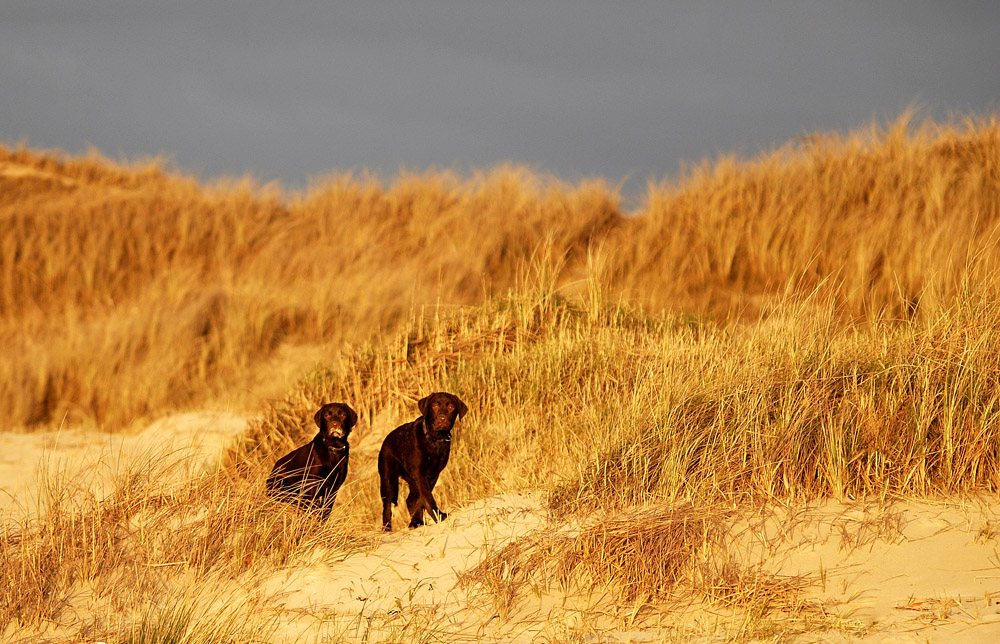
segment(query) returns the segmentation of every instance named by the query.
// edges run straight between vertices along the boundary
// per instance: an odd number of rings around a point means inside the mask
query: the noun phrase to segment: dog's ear
[[[341,403],[342,408],[347,414],[347,419],[345,429],[349,430],[355,426],[358,420],[358,416],[356,412],[350,406],[345,403]]]
[[[429,402],[430,402],[431,397],[435,394],[431,394],[418,401],[417,405],[421,415],[426,415]]]
[[[457,408],[459,418],[464,417],[468,411],[467,405],[463,401],[453,394],[449,394]]]
[[[325,432],[327,431],[322,415],[322,414],[326,405],[322,405],[319,409],[314,416],[314,420],[320,431]]]

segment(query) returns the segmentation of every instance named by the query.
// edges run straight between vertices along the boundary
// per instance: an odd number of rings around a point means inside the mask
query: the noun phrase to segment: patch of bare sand
[[[303,635],[364,641],[378,641],[402,636],[433,633],[437,637],[457,640],[499,634],[489,628],[494,611],[478,589],[461,586],[458,575],[476,566],[488,554],[539,529],[547,522],[540,495],[508,495],[490,498],[453,512],[445,522],[387,535],[370,551],[344,555],[317,550],[309,560],[264,578],[263,586],[279,607],[281,627],[275,637],[293,640]],[[529,631],[550,621],[541,614],[535,624],[521,623],[515,630]]]
[[[178,482],[198,475],[215,466],[224,449],[243,433],[248,419],[244,416],[226,412],[203,411],[170,415],[153,422],[142,432],[130,434],[110,434],[96,430],[78,429],[29,433],[0,433],[0,521],[38,512],[42,482],[54,478],[69,479],[98,493],[132,463],[153,459],[165,465],[160,470],[171,472],[164,484]]]
[[[732,549],[746,562],[761,562],[764,569],[782,575],[803,576],[811,582],[802,600],[815,606],[834,631],[825,633],[824,641],[903,642],[1000,642],[1000,562],[996,542],[1000,527],[1000,506],[994,497],[962,500],[910,501],[879,505],[825,503],[777,513],[760,521],[746,521],[736,533]]]
[[[481,586],[459,584],[459,575],[514,540],[551,528],[538,496],[507,495],[486,500],[457,511],[444,523],[386,536],[371,551],[345,554],[316,550],[311,557],[261,579],[263,594],[270,597],[279,627],[274,640],[359,641],[398,640],[540,642],[568,638],[583,641],[726,641],[730,639],[847,642],[1000,642],[1000,564],[997,559],[997,532],[1000,528],[1000,505],[977,501],[895,503],[888,506],[843,505],[833,502],[774,512],[739,521],[732,534],[729,553],[743,565],[756,565],[777,575],[801,577],[808,582],[799,601],[802,611],[768,613],[748,623],[746,615],[698,600],[683,600],[657,606],[619,605],[612,581],[604,588],[537,578],[538,586],[522,588],[512,610],[501,617]]]

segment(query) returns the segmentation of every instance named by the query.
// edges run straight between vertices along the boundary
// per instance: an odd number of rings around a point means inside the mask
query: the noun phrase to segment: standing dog
[[[267,495],[303,508],[320,510],[323,519],[328,517],[339,489],[347,477],[349,453],[348,435],[357,422],[357,413],[345,403],[329,403],[323,405],[313,417],[320,431],[311,442],[296,449],[282,457],[277,461],[266,482]]]
[[[399,478],[403,478],[409,489],[406,504],[411,517],[409,527],[414,528],[424,524],[423,515],[425,509],[437,520],[443,520],[447,515],[439,510],[432,492],[439,476],[449,460],[452,429],[457,418],[463,417],[467,412],[467,406],[455,395],[443,392],[436,392],[420,400],[418,406],[422,416],[411,422],[398,427],[388,434],[381,447],[378,458],[378,467],[380,478],[380,493],[383,507],[382,520],[384,531],[391,531],[392,506],[398,502]]]

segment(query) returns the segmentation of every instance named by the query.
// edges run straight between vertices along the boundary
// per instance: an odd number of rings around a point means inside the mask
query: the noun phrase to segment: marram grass
[[[337,347],[390,334],[414,312],[439,306],[476,305],[511,288],[533,262],[549,263],[567,296],[586,297],[587,276],[593,277],[609,300],[641,305],[651,314],[666,311],[724,322],[754,320],[785,298],[821,294],[841,319],[861,322],[918,318],[945,310],[964,287],[993,283],[1000,223],[1000,128],[994,116],[940,126],[905,114],[888,128],[806,137],[750,161],[726,158],[696,166],[672,183],[651,183],[639,209],[623,214],[617,192],[599,179],[571,184],[510,165],[464,176],[449,172],[403,173],[386,183],[364,174],[332,176],[297,194],[242,178],[203,185],[154,161],[128,166],[93,156],[81,158],[0,147],[0,341],[9,357],[0,368],[0,401],[8,427],[35,427],[87,421],[112,430],[167,409],[188,408],[258,381],[283,346]]]
[[[151,455],[119,473],[102,499],[79,481],[53,478],[34,515],[0,527],[0,633],[145,640],[267,637],[271,623],[218,610],[210,596],[324,549],[347,553],[379,538],[376,469],[360,455],[326,525],[267,500],[261,484],[276,456],[311,435],[308,419],[322,401],[345,400],[360,412],[359,437],[379,418],[410,420],[418,397],[433,390],[452,390],[470,405],[436,495],[445,508],[502,492],[545,490],[553,518],[616,517],[607,530],[528,541],[484,564],[475,577],[510,608],[534,580],[502,576],[543,551],[569,584],[627,571],[611,580],[626,600],[693,593],[752,611],[755,596],[794,606],[798,582],[730,567],[717,533],[730,508],[821,497],[878,499],[996,491],[1000,484],[1000,301],[995,277],[999,130],[995,120],[914,128],[903,120],[888,131],[817,137],[748,162],[728,160],[696,169],[674,186],[655,185],[635,218],[621,215],[616,194],[598,182],[572,186],[509,167],[463,179],[444,172],[402,176],[388,186],[366,177],[334,177],[297,196],[242,181],[205,187],[154,165],[135,167],[6,149],[0,157],[0,222],[6,225],[0,262],[0,342],[13,349],[0,372],[0,398],[11,425],[38,427],[76,418],[115,428],[143,415],[197,404],[259,369],[284,345],[326,345],[320,366],[282,399],[268,404],[217,472],[164,489],[164,464]],[[95,612],[88,623],[75,623],[70,610],[84,600]],[[692,565],[709,551],[719,555],[715,569]],[[171,604],[183,588],[200,589]]]

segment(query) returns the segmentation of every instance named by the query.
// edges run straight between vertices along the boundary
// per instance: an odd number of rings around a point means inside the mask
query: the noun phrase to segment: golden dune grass
[[[280,568],[320,546],[346,552],[377,539],[378,490],[371,452],[353,450],[351,475],[328,525],[265,501],[259,487],[276,455],[311,434],[308,420],[322,401],[347,400],[361,415],[357,437],[365,441],[377,417],[411,420],[420,394],[443,389],[458,393],[470,406],[436,498],[447,509],[496,493],[544,489],[555,518],[649,507],[605,534],[583,532],[575,539],[525,542],[479,570],[476,578],[505,600],[533,581],[528,577],[496,581],[496,566],[523,565],[542,550],[569,575],[600,576],[619,568],[632,576],[608,579],[629,599],[695,591],[724,604],[763,588],[776,595],[796,590],[770,579],[721,568],[709,576],[687,567],[711,531],[710,515],[691,515],[709,531],[691,533],[670,508],[736,506],[820,497],[869,498],[996,491],[1000,487],[999,300],[995,274],[1000,154],[997,120],[975,119],[961,126],[911,125],[905,117],[888,130],[811,138],[746,163],[729,159],[696,169],[674,186],[651,185],[646,206],[635,217],[622,216],[616,195],[599,182],[572,186],[513,167],[464,178],[445,173],[402,176],[386,187],[366,177],[334,177],[297,196],[239,181],[205,187],[156,166],[130,167],[5,149],[0,164],[0,218],[7,225],[0,276],[0,340],[15,348],[0,374],[0,396],[14,425],[45,425],[69,413],[114,428],[144,414],[197,403],[252,371],[284,343],[336,343],[337,351],[285,397],[267,406],[217,473],[164,493],[156,488],[155,463],[138,463],[104,501],[63,485],[42,515],[3,529],[0,551],[0,632],[39,632],[65,619],[73,598],[87,592],[123,622],[95,619],[73,631],[163,642],[166,636],[140,634],[203,615],[205,632],[266,633],[268,625],[191,602],[145,617],[142,608],[195,581],[210,589],[243,582],[252,570]]]
[[[582,255],[590,240],[615,224],[618,216],[614,197],[598,184],[570,187],[509,167],[463,180],[445,173],[400,176],[386,189],[367,178],[333,177],[302,196],[290,196],[243,181],[205,188],[154,168],[134,171],[93,160],[61,162],[23,150],[3,152],[0,215],[6,228],[0,284],[0,341],[14,349],[0,376],[0,396],[12,426],[59,423],[67,413],[115,429],[148,412],[202,402],[213,390],[232,385],[284,344],[354,340],[391,327],[414,307],[479,301],[489,289],[506,287],[543,238],[567,256]]]
[[[732,328],[673,315],[649,317],[640,310],[611,305],[575,305],[538,285],[447,318],[420,318],[385,343],[362,345],[342,354],[337,365],[318,371],[252,423],[232,462],[254,466],[308,437],[310,415],[324,400],[350,400],[366,422],[385,409],[401,419],[410,417],[422,392],[444,389],[458,393],[476,413],[465,420],[457,453],[445,477],[451,505],[510,491],[552,489],[551,508],[556,514],[705,498],[733,502],[807,498],[947,494],[1000,489],[1000,392],[1000,345],[993,341],[1000,322],[998,293],[967,295],[927,321],[873,323],[861,328],[838,323],[832,304],[788,303],[760,323]],[[376,474],[366,471],[374,495]]]
[[[815,134],[789,143],[748,163],[731,157],[694,166],[677,182],[651,185],[641,219],[642,230],[628,235],[615,250],[621,286],[643,302],[669,306],[678,301],[695,311],[760,310],[761,296],[786,293],[806,293],[818,288],[833,296],[839,309],[856,318],[901,317],[941,305],[960,291],[965,280],[985,280],[996,267],[996,245],[1000,238],[1000,125],[994,117],[945,126],[929,123],[915,124],[909,112],[885,130],[874,126],[845,135]],[[653,276],[657,287],[648,287]]]
[[[674,184],[651,184],[643,207],[630,218],[622,215],[617,194],[600,180],[571,185],[512,166],[462,177],[446,172],[399,175],[387,186],[368,176],[332,176],[299,195],[243,179],[202,186],[154,161],[127,167],[96,157],[76,159],[22,149],[0,149],[0,217],[5,229],[0,267],[0,341],[14,349],[0,373],[0,394],[10,426],[32,426],[86,418],[110,429],[163,409],[193,405],[242,379],[284,343],[336,343],[366,339],[394,328],[411,310],[439,305],[472,304],[506,290],[542,248],[550,259],[568,264],[561,277],[572,294],[588,258],[608,297],[698,316],[755,318],[776,298],[819,290],[833,299],[839,315],[858,319],[900,318],[943,306],[967,284],[988,281],[995,267],[1000,184],[1000,128],[995,119],[971,119],[960,125],[914,124],[906,114],[885,132],[875,128],[846,135],[815,135],[748,162],[729,158],[696,167]]]
[[[386,342],[360,344],[329,369],[318,370],[255,422],[218,472],[162,491],[157,458],[130,466],[103,501],[72,485],[53,488],[44,514],[9,527],[0,537],[0,605],[8,606],[0,625],[28,633],[68,619],[67,607],[87,598],[121,620],[122,627],[102,617],[89,626],[102,635],[147,624],[141,610],[151,601],[162,604],[193,579],[210,590],[248,583],[255,573],[296,565],[317,549],[351,553],[378,540],[379,504],[371,422],[381,412],[402,422],[415,415],[413,400],[422,392],[445,389],[458,393],[473,409],[459,427],[453,455],[434,495],[449,510],[492,494],[547,490],[553,518],[603,516],[605,520],[573,537],[540,537],[519,542],[470,573],[467,583],[484,584],[504,611],[543,579],[563,578],[581,584],[605,583],[624,599],[623,610],[693,594],[739,611],[814,611],[798,597],[805,580],[781,579],[728,562],[723,539],[729,510],[820,497],[881,499],[997,490],[998,413],[996,345],[990,342],[998,323],[996,299],[974,299],[931,322],[856,329],[839,325],[816,307],[776,311],[762,324],[730,329],[677,316],[652,317],[613,305],[572,304],[551,289],[558,276],[548,276],[482,306],[462,309],[454,316],[416,317]],[[349,400],[362,412],[349,476],[330,522],[324,524],[263,497],[262,482],[276,455],[310,436],[309,419],[320,400]],[[221,626],[266,631],[263,621],[236,616]],[[202,607],[196,617],[212,626],[222,613]]]

